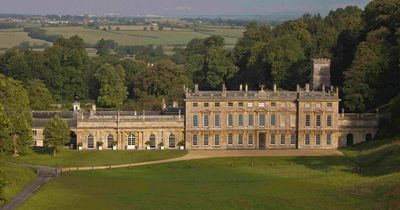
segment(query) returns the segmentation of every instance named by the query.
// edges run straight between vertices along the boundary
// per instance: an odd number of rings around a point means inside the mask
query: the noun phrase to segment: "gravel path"
[[[4,205],[1,209],[4,210],[12,210],[16,209],[21,205],[34,193],[44,184],[50,180],[52,178],[58,175],[59,170],[55,168],[40,166],[38,166],[26,165],[33,168],[38,172],[38,176],[33,182],[28,185],[21,191],[10,201]]]

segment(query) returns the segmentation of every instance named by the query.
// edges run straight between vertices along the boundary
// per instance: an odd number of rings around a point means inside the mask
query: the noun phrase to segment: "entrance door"
[[[259,136],[259,149],[265,149],[266,143],[266,138],[264,137],[266,137],[265,133],[260,133]]]
[[[76,149],[77,145],[77,136],[75,132],[70,132],[70,138],[69,145],[67,145],[71,148],[69,149]]]
[[[353,134],[348,134],[346,137],[346,145],[348,146],[352,146],[354,143],[353,138]]]

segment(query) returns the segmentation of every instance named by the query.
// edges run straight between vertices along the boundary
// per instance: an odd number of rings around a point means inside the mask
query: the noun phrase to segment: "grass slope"
[[[7,181],[8,182],[4,192],[7,199],[8,200],[12,199],[12,198],[28,184],[33,181],[36,177],[36,173],[30,168],[23,166],[16,165],[7,163],[0,163],[0,167],[4,170],[6,175]]]
[[[22,209],[400,209],[400,173],[398,169],[398,162],[393,162],[399,157],[400,153],[393,152],[389,154],[382,152],[389,148],[396,150],[399,138],[386,141],[374,142],[345,150],[346,156],[342,157],[260,157],[238,158],[219,158],[203,160],[197,160],[139,167],[128,169],[118,169],[69,173],[52,181],[45,186],[22,207]],[[359,174],[359,164],[363,168]],[[379,176],[375,175],[374,171],[379,171]],[[374,168],[370,163],[378,165]]]
[[[165,159],[183,156],[187,151],[173,150],[167,150],[159,151],[161,150],[143,151],[126,151],[128,150],[114,151],[106,150],[100,151],[96,150],[90,151],[81,151],[65,149],[61,149],[57,154],[56,157],[53,157],[51,152],[45,151],[33,151],[25,156],[17,157],[7,157],[7,161],[30,164],[47,166],[62,167],[87,166],[98,166],[131,163],[143,162],[148,161]]]

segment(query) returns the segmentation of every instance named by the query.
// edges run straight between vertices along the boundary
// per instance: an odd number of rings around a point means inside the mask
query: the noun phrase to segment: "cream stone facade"
[[[258,90],[249,90],[247,85],[241,85],[238,91],[229,91],[223,86],[221,91],[200,91],[197,84],[193,90],[184,87],[184,107],[180,108],[176,104],[171,108],[167,108],[163,101],[163,112],[149,112],[145,113],[110,111],[97,111],[94,105],[90,111],[81,110],[79,103],[74,103],[74,109],[70,112],[33,112],[33,133],[35,146],[43,146],[43,127],[50,117],[57,114],[67,120],[71,130],[71,147],[75,148],[80,145],[84,149],[96,149],[97,142],[103,142],[103,149],[113,149],[114,144],[118,150],[129,149],[146,149],[148,145],[152,149],[160,149],[162,143],[164,149],[177,149],[179,141],[183,143],[187,149],[332,149],[348,146],[372,139],[376,134],[378,127],[378,113],[354,114],[339,113],[339,92],[337,88],[330,87],[329,60],[325,59],[314,59],[313,82],[310,87],[308,83],[302,88],[298,85],[296,91],[279,90],[275,84],[269,91],[262,87]]]

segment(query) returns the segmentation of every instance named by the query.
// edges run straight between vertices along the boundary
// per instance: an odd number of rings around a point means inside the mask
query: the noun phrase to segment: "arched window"
[[[94,139],[93,135],[89,135],[87,140],[88,148],[94,148]]]
[[[169,147],[171,148],[175,148],[176,142],[175,135],[173,134],[172,133],[169,137]]]
[[[365,140],[366,141],[368,142],[372,140],[372,135],[373,134],[369,133],[367,135],[366,133]]]
[[[110,134],[107,138],[107,146],[108,148],[112,148],[113,147],[112,143],[113,144],[114,139],[113,135]]]
[[[351,133],[347,135],[346,138],[346,145],[348,146],[352,146],[354,144],[353,139],[353,133],[352,135]]]
[[[127,138],[128,142],[128,145],[131,146],[135,145],[135,137],[131,132],[128,136],[128,140]]]
[[[151,134],[149,138],[150,146],[151,148],[155,148],[156,146],[156,139],[154,134]]]

